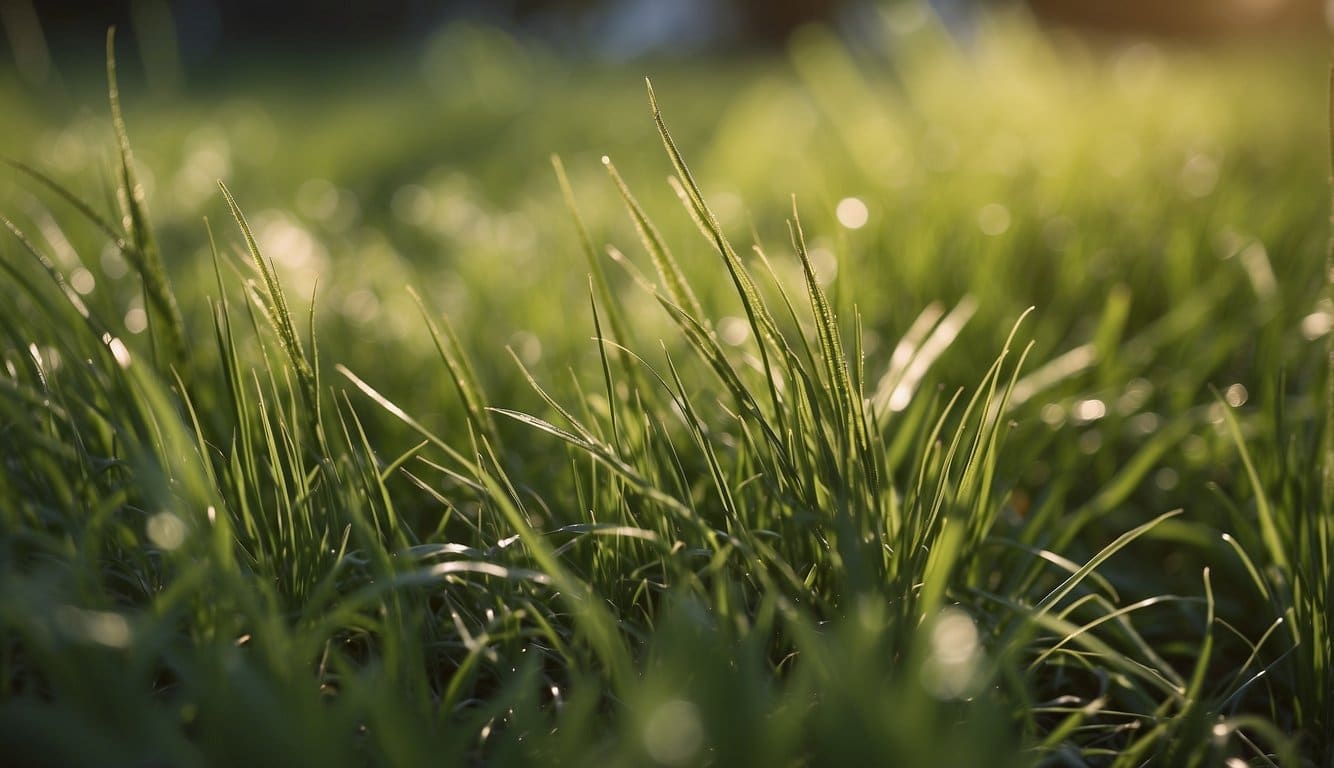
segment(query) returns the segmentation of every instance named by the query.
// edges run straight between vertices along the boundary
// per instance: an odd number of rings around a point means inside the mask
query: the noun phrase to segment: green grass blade
[[[1038,616],[1050,612],[1054,606],[1067,596],[1084,581],[1086,577],[1108,559],[1137,539],[1148,533],[1165,521],[1181,514],[1183,510],[1174,510],[1163,514],[1122,534],[1092,557],[1077,571],[1038,602],[1034,610]]]
[[[184,322],[148,218],[143,188],[137,181],[129,140],[121,110],[116,71],[114,32],[113,27],[108,30],[106,40],[106,63],[110,109],[117,140],[120,159],[118,197],[123,215],[123,227],[134,248],[126,252],[142,278],[148,307],[156,313],[160,325],[153,325],[154,330],[162,332],[169,364],[184,368],[188,363]]]
[[[705,316],[701,306],[685,276],[662,237],[616,169],[610,158],[604,156],[602,161],[619,192],[624,204],[634,223],[637,232],[672,300],[694,317],[701,318]]]
[[[233,217],[239,227],[250,256],[263,281],[266,300],[262,305],[295,374],[302,394],[315,424],[319,422],[319,405],[318,386],[314,372],[305,354],[300,338],[295,329],[283,290],[270,260],[261,254],[252,232],[242,212],[224,183],[219,180],[218,185]]]
[[[1290,570],[1290,561],[1276,522],[1275,514],[1267,496],[1266,488],[1259,476],[1241,431],[1241,427],[1232,409],[1219,393],[1215,392],[1217,406],[1221,412],[1226,426],[1240,457],[1255,498],[1256,514],[1262,540],[1272,561],[1286,572]]]

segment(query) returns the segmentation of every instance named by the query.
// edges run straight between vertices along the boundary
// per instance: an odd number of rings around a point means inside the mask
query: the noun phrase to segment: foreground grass
[[[394,218],[357,217],[337,185],[307,187],[305,218],[268,211],[247,219],[247,194],[220,190],[210,225],[177,194],[155,230],[119,114],[109,205],[76,202],[41,169],[21,166],[3,262],[13,293],[0,309],[3,428],[2,739],[18,764],[388,763],[851,764],[871,760],[920,765],[1326,763],[1334,760],[1328,499],[1320,484],[1326,308],[1317,307],[1325,251],[1322,125],[1285,65],[1225,57],[1231,81],[1186,58],[1142,48],[1054,68],[1060,50],[1021,29],[990,33],[967,60],[921,28],[899,39],[890,61],[860,63],[816,32],[794,45],[790,74],[760,82],[731,100],[701,164],[738,188],[716,190],[686,165],[698,150],[669,131],[683,87],[662,88],[626,169],[574,156],[507,214],[454,172],[430,172],[397,188]],[[640,192],[655,128],[674,184]]]

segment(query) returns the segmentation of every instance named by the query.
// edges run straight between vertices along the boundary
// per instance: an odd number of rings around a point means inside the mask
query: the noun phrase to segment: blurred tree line
[[[288,0],[282,3],[271,0],[0,0],[0,20],[12,49],[25,45],[24,36],[43,35],[44,45],[58,51],[85,46],[113,24],[129,29],[168,18],[187,60],[216,52],[278,47],[300,50],[362,43],[385,44],[421,37],[451,20],[473,19],[540,34],[596,33],[606,19],[617,16],[624,23],[650,25],[661,21],[667,8],[678,26],[683,15],[692,15],[695,26],[711,26],[713,37],[730,45],[761,46],[779,44],[802,23],[831,19],[840,9],[859,0],[339,0]]]
[[[168,69],[200,67],[240,53],[337,53],[353,47],[391,48],[420,41],[451,21],[468,20],[494,25],[543,40],[554,49],[625,56],[656,50],[692,55],[702,49],[727,50],[780,46],[803,23],[840,20],[845,30],[856,29],[866,8],[904,0],[337,0],[0,0],[0,22],[9,51],[0,53],[0,67],[15,66],[22,80],[39,87],[55,63],[99,56],[106,27],[119,26],[123,38],[140,38],[148,55],[170,58]],[[1152,35],[1193,38],[1252,37],[1278,33],[1325,34],[1326,0],[926,0],[951,29],[967,31],[970,12],[981,4],[1025,4],[1040,21],[1122,35]]]

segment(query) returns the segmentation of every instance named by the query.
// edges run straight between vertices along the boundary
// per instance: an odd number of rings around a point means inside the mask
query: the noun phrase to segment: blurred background
[[[634,350],[680,336],[606,249],[652,270],[601,158],[613,160],[682,263],[725,342],[747,350],[746,324],[714,255],[664,180],[671,171],[648,110],[643,77],[651,76],[666,119],[721,223],[739,246],[757,242],[774,258],[775,280],[802,295],[802,273],[791,253],[786,223],[795,193],[817,270],[846,325],[859,318],[868,376],[878,376],[925,307],[943,311],[967,299],[976,313],[931,375],[949,387],[976,383],[1025,307],[1038,307],[1025,331],[1036,365],[1062,360],[1066,378],[1026,406],[1008,471],[1036,496],[1051,476],[1080,476],[1071,504],[1090,494],[1178,414],[1201,419],[1216,390],[1256,399],[1283,386],[1313,390],[1320,361],[1293,344],[1321,339],[1331,325],[1318,303],[1328,219],[1326,105],[1329,30],[1322,0],[933,0],[394,0],[278,3],[261,0],[0,0],[0,146],[108,210],[113,150],[103,67],[105,28],[116,24],[122,102],[150,212],[193,333],[205,333],[216,285],[203,220],[209,219],[230,264],[245,263],[215,182],[229,184],[303,317],[313,301],[323,359],[343,363],[425,420],[460,423],[417,309],[404,290],[410,284],[460,329],[494,403],[541,410],[504,348],[509,347],[559,396],[579,389],[569,370],[597,371],[585,254],[551,168],[551,154],[562,157],[591,237],[618,299],[635,311]],[[41,188],[12,173],[0,189],[0,204],[68,272],[73,288],[123,322],[129,338],[147,336],[140,288],[122,257]],[[1108,529],[1189,500],[1201,483],[1219,481],[1230,447],[1191,436],[1171,452]],[[1285,367],[1286,384],[1262,373]]]
[[[684,54],[782,46],[801,25],[822,21],[856,37],[870,11],[894,3],[874,0],[498,0],[352,0],[345,2],[238,0],[2,0],[0,18],[9,48],[8,60],[31,85],[43,85],[70,61],[94,47],[107,27],[114,24],[144,42],[145,65],[158,80],[173,82],[232,56],[280,51],[330,52],[359,47],[420,45],[441,27],[463,19],[495,26],[567,53],[621,58],[652,53]],[[1104,33],[1157,35],[1191,39],[1211,39],[1281,35],[1316,35],[1324,26],[1326,0],[1026,0],[1027,10],[1040,20]],[[931,0],[930,7],[956,31],[965,35],[973,16],[986,6],[1006,5],[998,0]]]

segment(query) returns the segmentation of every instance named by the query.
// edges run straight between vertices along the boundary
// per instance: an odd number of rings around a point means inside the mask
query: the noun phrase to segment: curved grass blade
[[[1240,425],[1231,406],[1227,404],[1221,394],[1215,391],[1215,398],[1222,415],[1229,434],[1235,445],[1254,494],[1256,507],[1256,514],[1262,540],[1272,561],[1285,571],[1290,571],[1290,562],[1276,523],[1274,512],[1242,434]]]
[[[677,262],[658,231],[628,187],[609,157],[603,156],[602,161],[619,192],[624,204],[634,223],[637,232],[657,271],[673,301],[693,316],[700,318],[705,316],[701,306]]]
[[[115,27],[108,29],[106,40],[106,64],[108,83],[108,95],[120,158],[118,196],[123,216],[123,227],[134,248],[123,251],[131,260],[142,279],[148,305],[159,317],[162,324],[153,328],[162,333],[170,364],[183,368],[187,362],[184,322],[148,220],[144,189],[138,182],[125,123],[122,115],[117,81],[114,39]]]
[[[1072,592],[1085,578],[1104,562],[1135,540],[1148,533],[1165,521],[1182,514],[1183,510],[1178,509],[1163,514],[1122,534],[1092,557],[1078,570],[1041,600],[1035,608],[1035,616],[1040,616],[1050,612],[1057,603]]]
[[[452,324],[447,316],[441,315],[445,331],[443,335],[417,291],[409,286],[408,291],[426,324],[431,337],[470,418],[488,439],[496,440],[495,426],[486,409],[486,402],[474,369]]]

